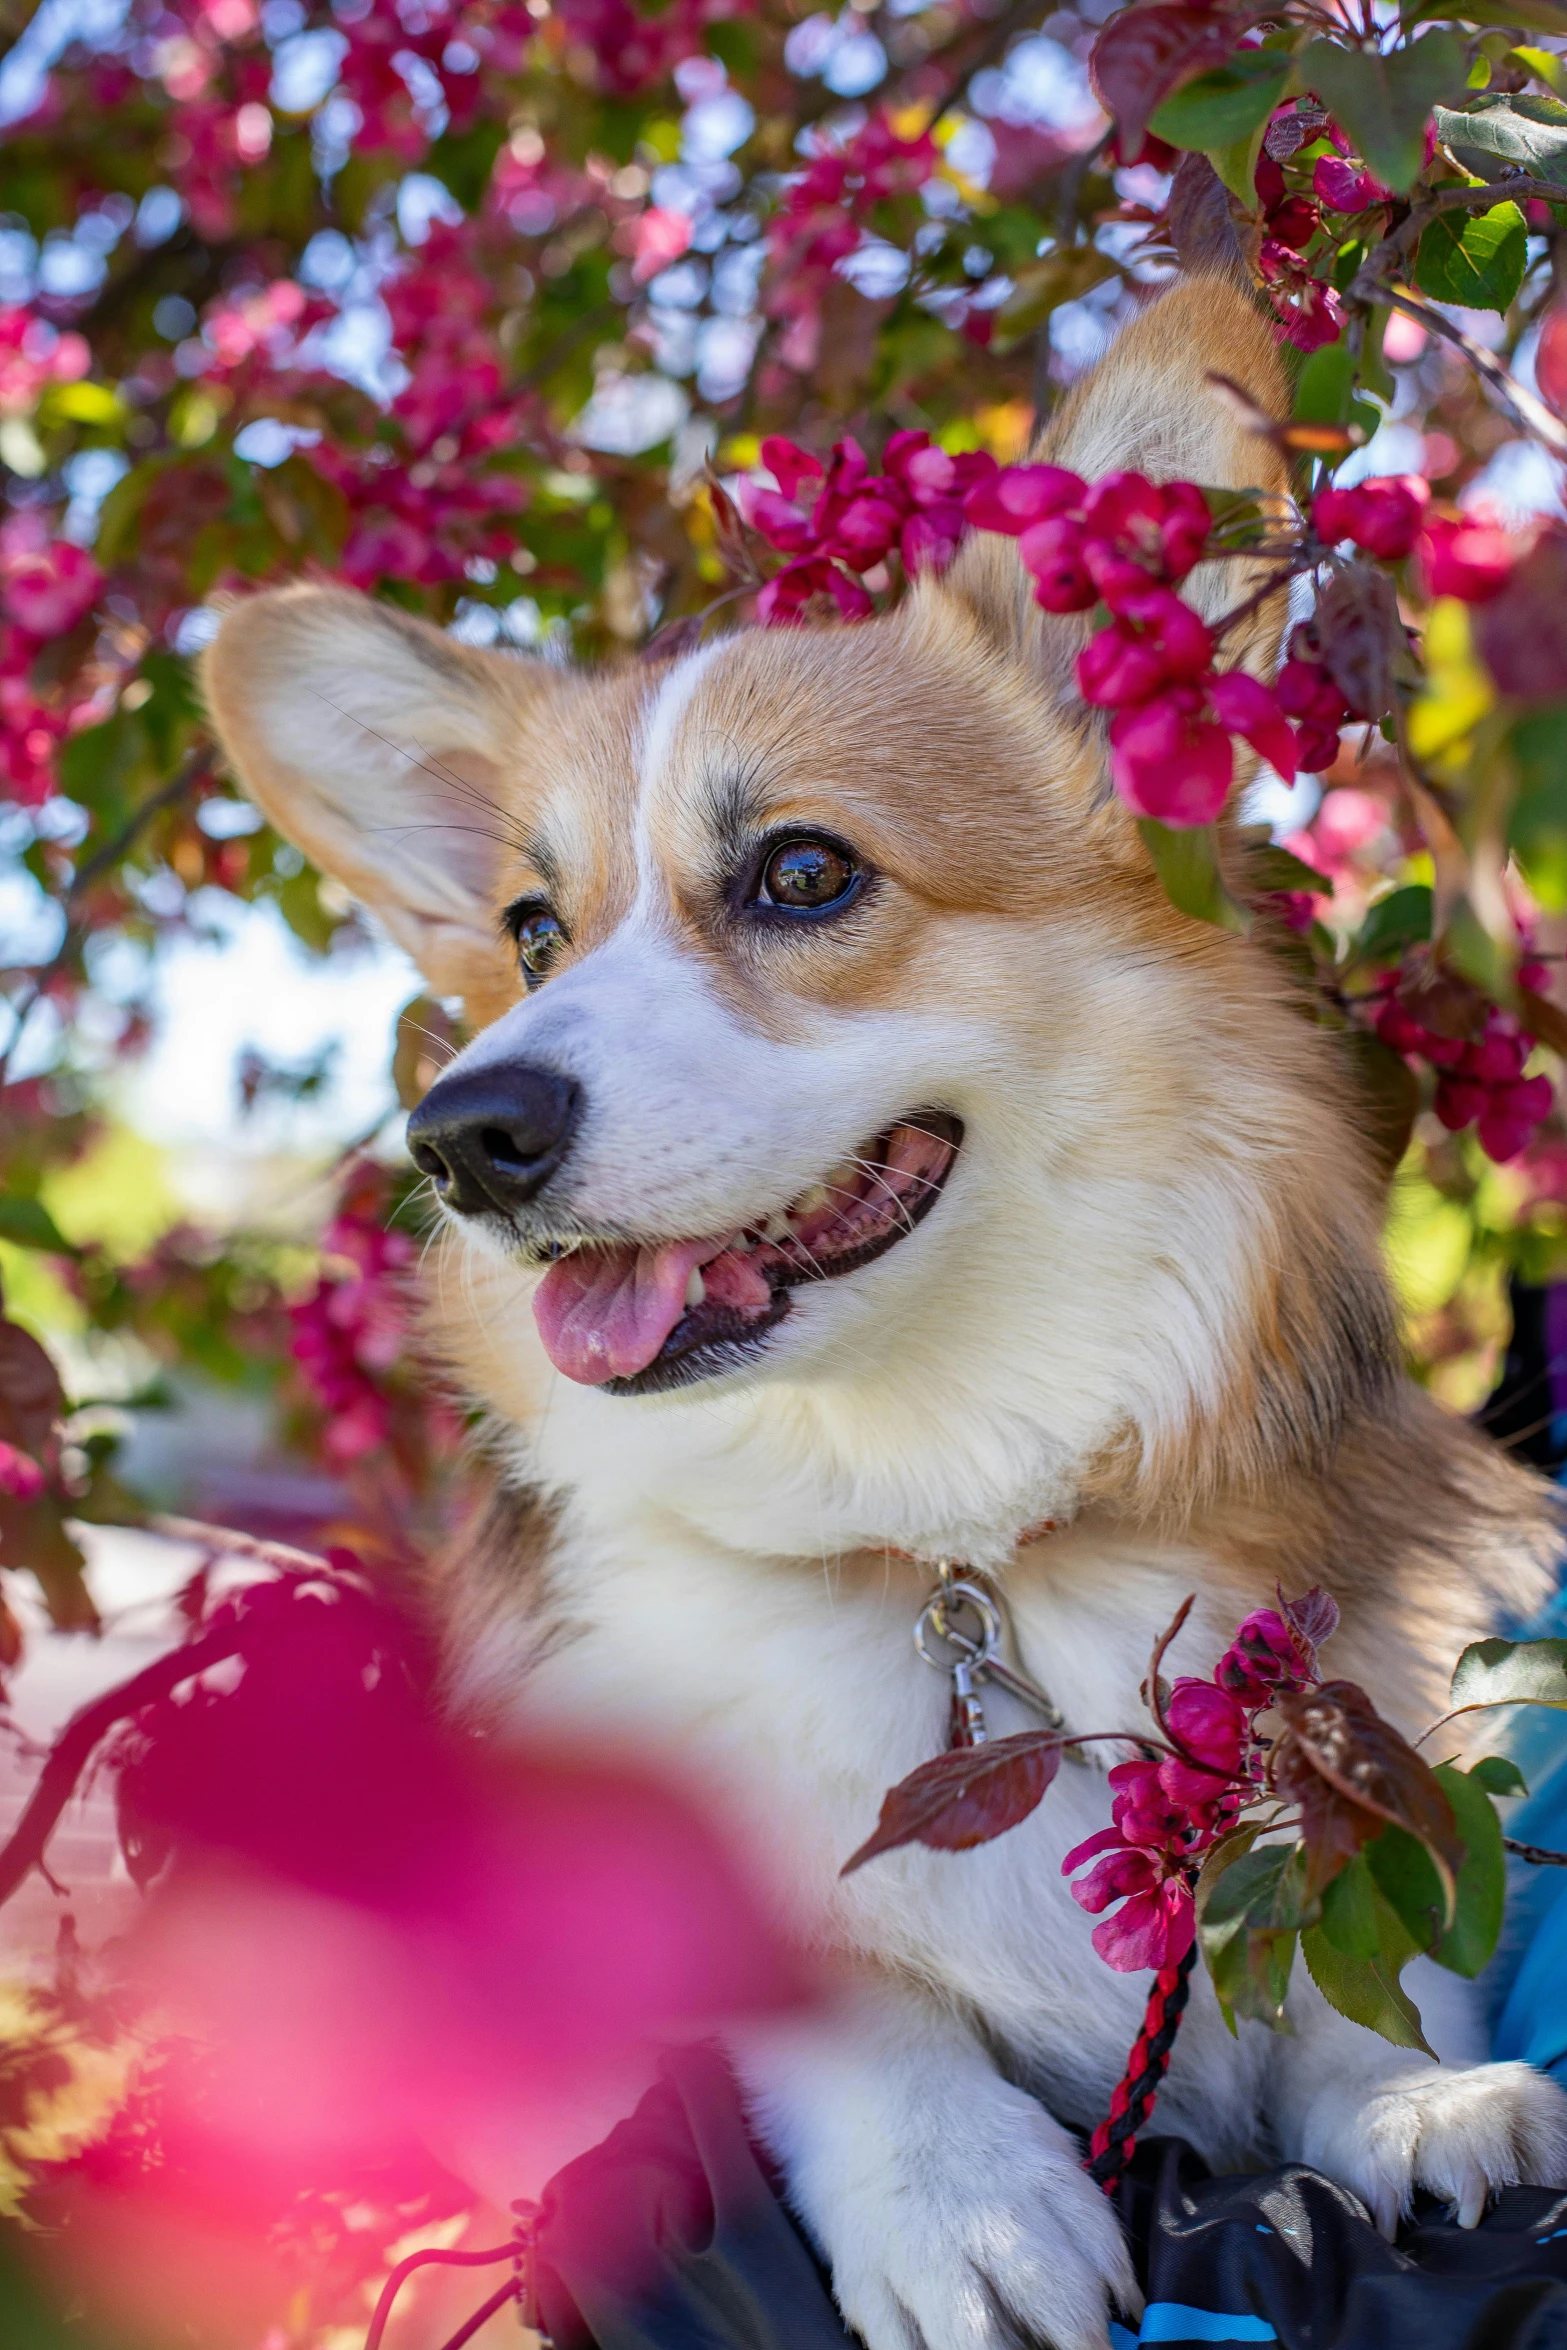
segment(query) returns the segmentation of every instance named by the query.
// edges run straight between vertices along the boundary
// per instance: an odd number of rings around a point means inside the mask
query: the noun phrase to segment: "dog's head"
[[[456,1341],[491,1393],[515,1394],[539,1352],[594,1399],[599,1441],[652,1395],[735,1429],[760,1388],[788,1388],[824,1446],[885,1464],[865,1533],[931,1526],[918,1497],[959,1456],[980,1513],[1034,1515],[1091,1491],[1195,1490],[1330,1441],[1345,1398],[1387,1355],[1370,1186],[1323,1051],[1262,950],[1175,915],[1104,775],[1102,743],[1068,690],[1083,623],[1041,617],[1008,542],[983,541],[890,617],[854,628],[740,633],[672,664],[587,675],[468,647],[349,593],[301,586],[241,604],[206,657],[209,704],[239,772],[272,818],[379,913],[443,993],[462,994],[476,1034],[413,1115],[409,1143],[449,1218],[489,1269],[484,1343]],[[1268,444],[1244,435],[1206,380],[1217,367],[1271,403],[1278,387],[1269,336],[1239,292],[1200,281],[1145,314],[1068,406],[1047,453],[1091,475],[1121,464],[1218,483],[1279,485]],[[1234,574],[1195,582],[1210,611],[1238,599]]]

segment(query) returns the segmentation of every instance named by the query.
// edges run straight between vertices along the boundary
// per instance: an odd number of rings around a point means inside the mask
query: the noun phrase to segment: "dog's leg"
[[[1111,2310],[1134,2311],[1139,2301],[1125,2244],[1111,2206],[1082,2170],[1078,2145],[1036,2101],[1003,2081],[972,2034],[952,2014],[910,1987],[880,1985],[863,1990],[828,2020],[748,2042],[736,2052],[755,2121],[785,2170],[791,2201],[831,2268],[840,2309],[871,2350],[1105,2350]]]
[[[1283,2154],[1301,2159],[1357,2192],[1389,2238],[1420,2187],[1448,2200],[1465,2226],[1477,2223],[1490,2191],[1519,2182],[1567,2187],[1567,2094],[1525,2062],[1487,2062],[1479,1999],[1473,1988],[1428,1961],[1416,1961],[1408,1971],[1408,1988],[1421,2011],[1427,2038],[1444,2060],[1437,2065],[1418,2051],[1400,2050],[1336,2013],[1299,1967],[1289,2005],[1296,2036],[1275,2043],[1271,2116]]]

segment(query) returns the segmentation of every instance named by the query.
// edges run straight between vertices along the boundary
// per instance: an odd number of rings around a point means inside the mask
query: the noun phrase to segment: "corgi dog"
[[[456,1689],[475,1712],[658,1742],[689,1758],[765,1865],[789,1929],[838,1959],[831,2007],[740,2036],[734,2054],[753,2120],[867,2350],[1099,2350],[1137,2290],[1113,2210],[1080,2163],[1139,2024],[1147,1980],[1106,1969],[1061,1875],[1062,1855],[1109,1820],[1103,1765],[1065,1770],[1026,1823],[962,1856],[907,1848],[839,1880],[889,1786],[946,1744],[949,1687],[910,1639],[939,1560],[964,1561],[1005,1597],[1019,1659],[1079,1732],[1135,1727],[1153,1638],[1195,1591],[1170,1667],[1207,1673],[1245,1612],[1320,1581],[1343,1608],[1331,1659],[1412,1732],[1438,1713],[1460,1647],[1546,1593],[1559,1538],[1545,1490],[1405,1377],[1378,1243],[1385,1184],[1349,1068],[1267,943],[1192,921],[1167,902],[1071,680],[1089,622],[1040,613],[1011,541],[977,537],[890,613],[859,625],[737,631],[676,660],[589,672],[464,644],[389,607],[329,586],[291,585],[236,603],[204,658],[207,705],[233,769],[272,821],[379,916],[472,1031],[409,1123],[441,1210],[428,1310],[445,1356],[486,1414],[494,1500],[444,1587]],[[1524,2064],[1488,2064],[1474,1995],[1430,1969],[1418,1991],[1439,2064],[1346,2022],[1296,1967],[1287,2037],[1244,2022],[1233,2038],[1199,1975],[1159,2117],[1224,2169],[1300,2157],[1356,2191],[1387,2230],[1423,2187],[1475,2222],[1493,2188],[1567,2180],[1567,2097]],[[1220,372],[1277,415],[1286,399],[1270,331],[1241,287],[1199,276],[1151,303],[1065,401],[1036,454],[1092,477],[1117,468],[1282,494],[1283,463],[1210,382]],[[1185,590],[1211,619],[1245,598],[1246,566],[1207,564]],[[1266,674],[1283,624],[1275,602],[1231,634],[1246,662]],[[999,1687],[984,1696],[993,1737],[1032,1725],[1023,1705]]]

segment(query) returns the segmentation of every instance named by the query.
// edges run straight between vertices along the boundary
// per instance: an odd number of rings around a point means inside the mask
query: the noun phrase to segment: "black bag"
[[[1355,2197],[1299,2164],[1258,2175],[1216,2179],[1180,2140],[1149,2138],[1117,2196],[1148,2303],[1140,2332],[1112,2327],[1115,2350],[1141,2343],[1182,2350],[1213,2344],[1272,2343],[1296,2350],[1567,2350],[1567,2191],[1519,2187],[1500,2194],[1477,2229],[1463,2232],[1427,2199],[1393,2247],[1380,2238]],[[853,2350],[822,2272],[749,2135],[733,2075],[714,2046],[672,2051],[656,2086],[599,2147],[564,2167],[546,2190],[538,2232],[538,2313],[559,2350]]]

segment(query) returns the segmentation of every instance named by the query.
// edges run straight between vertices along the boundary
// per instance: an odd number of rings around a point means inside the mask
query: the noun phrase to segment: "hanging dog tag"
[[[939,1583],[917,1618],[914,1635],[917,1652],[928,1665],[949,1675],[952,1685],[948,1746],[956,1748],[985,1744],[987,1736],[980,1685],[991,1678],[1027,1704],[1051,1729],[1063,1728],[1063,1717],[1045,1692],[999,1658],[1003,1623],[996,1602],[977,1584],[956,1574],[950,1560],[938,1562]]]

